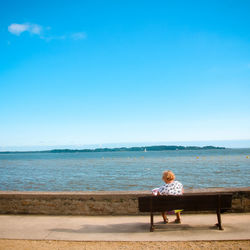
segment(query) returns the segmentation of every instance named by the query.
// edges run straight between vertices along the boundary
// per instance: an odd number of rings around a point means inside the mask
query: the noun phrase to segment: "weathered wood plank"
[[[139,210],[142,212],[159,212],[177,209],[183,209],[187,211],[216,211],[218,205],[217,202],[218,198],[218,194],[203,194],[201,195],[194,195],[172,196],[146,196],[138,198],[139,204]],[[227,209],[231,208],[232,204],[232,194],[220,194],[221,198],[221,202],[220,207],[222,209]],[[152,201],[152,205],[150,204]]]

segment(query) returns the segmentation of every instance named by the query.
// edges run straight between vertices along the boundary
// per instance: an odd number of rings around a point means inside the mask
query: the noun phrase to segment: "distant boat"
[[[144,152],[148,152],[147,151],[145,147]]]

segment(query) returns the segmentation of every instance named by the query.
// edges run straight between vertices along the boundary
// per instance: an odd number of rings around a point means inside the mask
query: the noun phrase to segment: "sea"
[[[227,149],[197,150],[156,151],[140,152],[83,152],[51,153],[0,153],[0,190],[3,191],[105,191],[123,191],[150,190],[162,185],[162,172],[166,170],[172,170],[176,176],[176,180],[180,181],[186,189],[216,187],[250,187],[250,148],[247,149]]]

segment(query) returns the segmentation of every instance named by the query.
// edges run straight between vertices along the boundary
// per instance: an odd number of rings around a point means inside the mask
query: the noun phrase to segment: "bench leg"
[[[217,217],[218,223],[216,225],[219,229],[220,230],[224,230],[222,226],[221,220],[221,216],[220,209],[217,209],[216,214],[217,212]]]
[[[151,211],[150,218],[150,224],[151,222],[150,228],[150,232],[153,232],[154,230],[154,223],[153,218],[153,214]]]

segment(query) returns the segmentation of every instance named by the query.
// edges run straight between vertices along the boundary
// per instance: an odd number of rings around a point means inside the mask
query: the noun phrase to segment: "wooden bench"
[[[223,230],[222,226],[221,217],[221,212],[231,209],[232,203],[232,193],[197,193],[195,194],[186,194],[179,196],[150,196],[138,197],[139,207],[139,212],[150,212],[150,231],[153,232],[155,228],[154,223],[153,217],[155,212],[161,212],[174,210],[178,209],[182,209],[185,211],[216,211],[218,223],[215,225],[218,226],[219,230]]]

